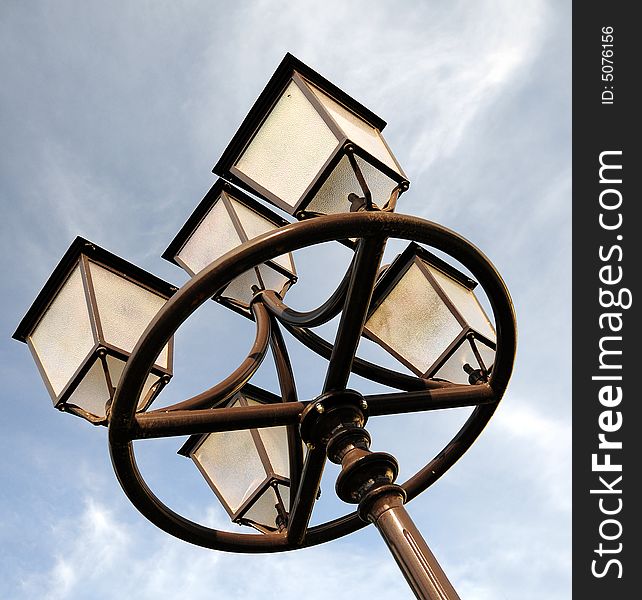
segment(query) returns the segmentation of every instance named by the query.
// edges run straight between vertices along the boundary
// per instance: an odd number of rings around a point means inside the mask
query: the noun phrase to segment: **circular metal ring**
[[[496,402],[477,406],[457,434],[441,452],[421,470],[402,485],[410,500],[426,489],[463,455],[487,424],[504,392],[512,371],[516,346],[516,327],[512,303],[504,282],[488,259],[472,244],[454,232],[438,224],[415,217],[385,212],[362,212],[329,215],[291,224],[249,241],[220,258],[189,281],[169,300],[152,321],[139,341],[127,363],[114,398],[109,428],[110,455],[116,475],[125,493],[138,510],[158,527],[183,540],[209,548],[237,552],[271,552],[289,550],[301,547],[290,544],[284,534],[240,534],[208,528],[185,518],[168,508],[151,491],[140,474],[134,457],[131,433],[135,417],[136,401],[156,357],[180,325],[201,305],[236,277],[254,266],[285,253],[324,242],[343,239],[381,237],[411,240],[428,245],[450,255],[471,271],[487,294],[493,311],[497,332],[497,352],[490,383]],[[332,540],[357,530],[365,525],[355,512],[340,518],[308,529],[303,546],[310,546]]]

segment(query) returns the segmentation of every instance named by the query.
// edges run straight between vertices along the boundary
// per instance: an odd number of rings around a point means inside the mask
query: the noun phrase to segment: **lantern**
[[[379,344],[419,376],[442,379],[456,383],[476,383],[485,381],[494,361],[496,336],[493,326],[473,291],[477,284],[467,276],[414,242],[398,256],[377,282],[364,329],[364,335]]]
[[[387,123],[310,68],[288,53],[252,108],[215,167],[215,173],[249,190],[298,218],[319,214],[355,211],[372,204],[383,207],[392,197],[408,188],[408,180],[380,133]]]
[[[191,458],[234,522],[251,526],[265,533],[281,529],[285,524],[289,507],[289,460],[287,427],[277,427],[220,432],[191,436],[178,453]],[[229,407],[252,406],[270,402],[282,402],[278,397],[249,383],[227,403]]]
[[[163,254],[164,258],[182,267],[192,276],[229,251],[251,239],[287,224],[282,218],[228,183],[219,179],[202,200]],[[254,268],[236,278],[214,297],[217,301],[246,316],[250,314],[249,306],[254,293],[254,288],[274,290],[282,296],[297,279],[292,254],[284,254]]]
[[[105,423],[108,416],[108,408],[127,360],[146,327],[176,289],[169,284],[111,253],[78,236],[49,278],[14,334],[14,338],[27,343],[56,408],[78,415],[96,424]],[[145,409],[172,375],[172,339],[158,357],[146,382],[138,406],[139,411]]]

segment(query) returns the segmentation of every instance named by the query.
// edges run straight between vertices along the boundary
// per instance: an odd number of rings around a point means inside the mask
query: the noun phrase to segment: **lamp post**
[[[506,287],[487,257],[460,236],[436,223],[394,213],[398,197],[409,183],[380,133],[386,123],[294,57],[287,55],[214,169],[221,176],[162,255],[187,270],[192,278],[176,293],[169,285],[83,240],[73,244],[13,336],[29,343],[57,406],[108,426],[113,469],[125,493],[142,514],[169,534],[202,547],[237,552],[275,552],[311,546],[346,535],[372,522],[377,527],[418,599],[457,599],[457,594],[405,509],[405,504],[433,484],[473,443],[492,415],[505,390],[512,370],[516,341],[514,313]],[[246,359],[227,378],[198,395],[158,410],[150,406],[171,374],[172,335],[191,314],[211,298],[255,322],[257,334]],[[240,533],[211,529],[174,513],[153,494],[137,469],[133,440],[190,435],[178,452],[191,458],[233,521],[259,532]],[[475,407],[467,421],[438,455],[407,481],[397,484],[398,464],[391,454],[370,451],[369,418],[407,412],[463,407]],[[301,313],[284,303],[284,295],[297,278],[293,257],[299,249],[336,240],[353,247],[354,257],[338,288],[314,310]],[[323,386],[316,398],[299,399],[282,329],[329,361]],[[309,526],[327,459],[342,467],[335,486],[338,497],[357,510],[321,525]],[[409,375],[377,365],[356,356],[362,335],[381,345],[415,374]],[[249,383],[270,347],[281,391],[274,395]],[[400,391],[367,396],[347,386],[352,372]],[[405,251],[385,270],[379,267],[387,240],[392,238],[412,241]],[[312,330],[339,315],[335,341],[328,342]],[[245,192],[275,204],[301,221],[290,224]],[[487,296],[494,316],[491,320],[474,293],[478,281]],[[448,255],[471,272],[470,277],[426,247]],[[106,409],[91,411],[97,398],[105,399]],[[94,374],[100,365],[107,384]],[[109,357],[125,367],[115,371]]]

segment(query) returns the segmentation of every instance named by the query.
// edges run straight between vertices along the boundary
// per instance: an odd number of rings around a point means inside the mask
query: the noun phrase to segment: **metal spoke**
[[[385,237],[361,238],[357,249],[354,266],[351,272],[349,284],[339,325],[323,388],[324,393],[332,390],[345,388],[351,371],[353,361],[362,332],[384,249],[386,241]]]
[[[496,395],[488,384],[470,385],[451,384],[450,386],[438,389],[385,394],[367,395],[363,397],[368,404],[370,416],[378,416],[423,411],[437,410],[491,404],[497,401]]]
[[[301,481],[293,505],[288,523],[287,534],[288,542],[296,546],[303,544],[308,524],[317,498],[326,459],[326,451],[324,447],[310,447],[306,456]]]
[[[184,410],[179,411],[143,413],[136,414],[129,435],[131,439],[145,439],[209,433],[216,432],[269,427],[296,424],[306,404],[302,402],[290,402],[279,404],[270,404],[248,407],[231,407],[208,409]]]
[[[333,389],[345,388],[362,331],[385,244],[385,238],[368,238],[360,241],[354,261],[354,266],[350,271],[350,277],[342,315],[325,379],[324,392]],[[301,480],[293,506],[288,527],[288,540],[295,545],[303,544],[305,534],[316,499],[322,476],[326,458],[325,448],[315,446],[310,449],[306,458]],[[345,310],[349,306],[350,311]]]
[[[273,319],[271,326],[270,343],[276,367],[282,399],[286,403],[297,403],[298,399],[293,373],[286,346],[277,323]],[[303,457],[302,442],[298,428],[298,422],[287,425],[287,433],[289,464],[290,489],[297,491],[303,467]],[[290,511],[294,503],[294,494],[290,494]]]

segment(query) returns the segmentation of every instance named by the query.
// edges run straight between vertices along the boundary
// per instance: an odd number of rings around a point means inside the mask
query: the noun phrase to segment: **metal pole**
[[[346,387],[351,371],[357,348],[361,337],[381,260],[385,246],[385,238],[365,238],[360,240],[354,260],[354,266],[351,270],[349,283],[333,348],[331,354],[323,388],[324,393],[335,390],[341,390]]]
[[[370,436],[365,427],[367,419],[368,404],[362,395],[352,390],[325,393],[307,406],[301,416],[301,435],[304,440],[325,449],[329,460],[342,466],[335,487],[338,497],[346,502],[358,505],[358,515],[364,521],[373,523],[380,532],[416,597],[420,600],[461,600],[404,507],[406,492],[402,487],[394,483],[398,473],[398,464],[394,456],[383,452],[371,452],[370,447]]]
[[[416,597],[421,600],[459,600],[460,598],[406,510],[404,506],[403,495],[393,491],[376,499],[369,505],[366,516],[377,527]]]

